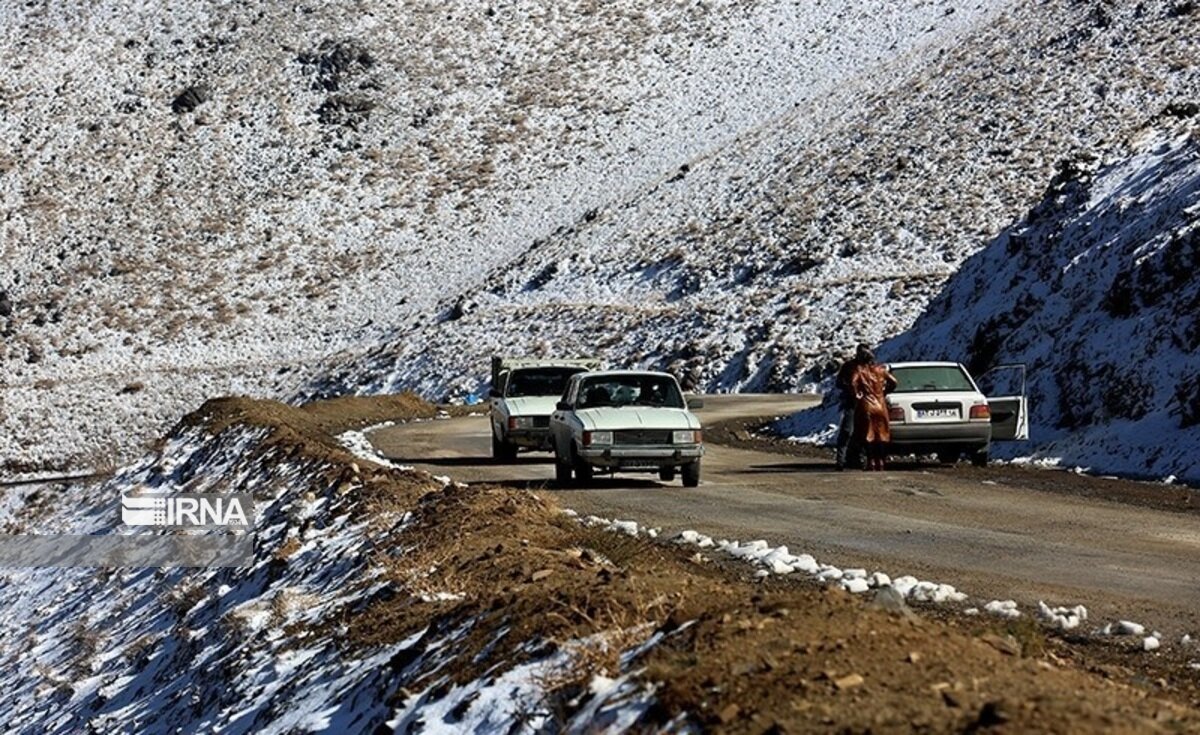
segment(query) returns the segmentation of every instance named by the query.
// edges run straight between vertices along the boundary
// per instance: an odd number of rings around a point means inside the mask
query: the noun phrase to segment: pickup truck
[[[491,427],[493,457],[499,461],[513,461],[520,451],[549,451],[551,447],[549,431],[549,418],[558,399],[562,396],[569,378],[575,374],[600,368],[600,361],[593,359],[568,360],[517,359],[494,357],[492,361],[492,382],[489,411]]]
[[[686,400],[676,379],[668,373],[624,370],[580,373],[572,376],[550,419],[550,430],[555,456],[555,477],[559,484],[590,481],[596,472],[656,472],[663,482],[673,481],[678,471],[685,487],[697,487],[700,481],[703,447],[701,422],[690,410],[704,406],[699,399]]]

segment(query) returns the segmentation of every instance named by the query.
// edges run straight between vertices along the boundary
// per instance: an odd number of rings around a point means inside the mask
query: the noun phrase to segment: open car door
[[[980,376],[977,382],[988,401],[991,417],[992,441],[1023,441],[1029,439],[1029,415],[1026,391],[1026,364],[1013,364],[997,366]]]

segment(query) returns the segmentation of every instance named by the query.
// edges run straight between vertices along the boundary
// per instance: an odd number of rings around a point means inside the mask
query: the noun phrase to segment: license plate
[[[950,418],[959,418],[959,410],[952,408],[945,408],[941,409],[918,409],[915,416],[919,419]]]

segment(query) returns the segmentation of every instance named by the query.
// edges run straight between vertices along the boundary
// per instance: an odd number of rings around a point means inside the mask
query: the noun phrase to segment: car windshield
[[[530,368],[517,370],[512,373],[507,382],[506,397],[528,397],[561,396],[564,392],[570,376],[586,371],[582,368],[558,367],[547,367],[545,368]]]
[[[898,384],[893,393],[903,393],[963,391],[973,392],[976,390],[964,370],[955,364],[948,366],[929,366],[895,367],[890,370],[897,380]]]
[[[685,404],[681,393],[675,380],[669,376],[648,374],[632,374],[630,375],[610,375],[584,379],[580,386],[578,405],[580,409],[608,406],[616,407],[629,406],[642,406],[676,408],[684,408]]]

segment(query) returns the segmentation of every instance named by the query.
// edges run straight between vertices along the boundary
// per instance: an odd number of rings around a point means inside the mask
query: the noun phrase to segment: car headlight
[[[613,444],[613,435],[612,431],[593,431],[584,433],[584,446],[607,445]]]
[[[532,429],[534,426],[534,421],[532,417],[510,417],[509,422],[509,428],[513,430],[519,430]]]
[[[702,439],[702,431],[685,430],[683,431],[672,431],[672,442],[676,444],[682,444],[701,443]]]

